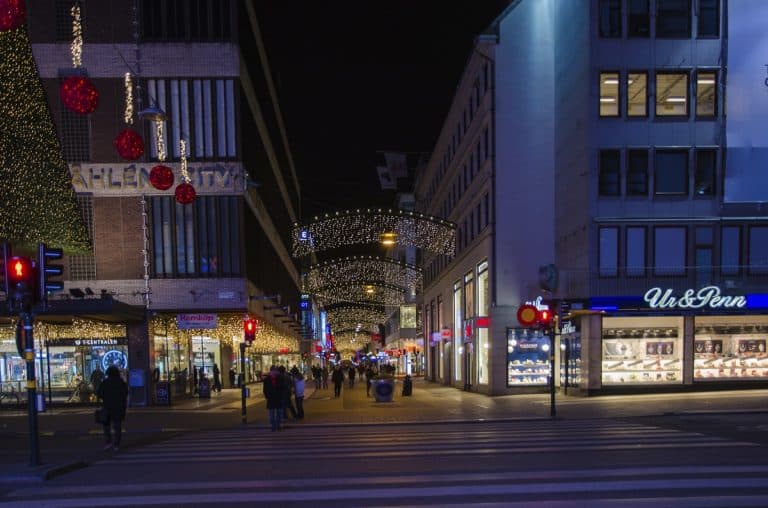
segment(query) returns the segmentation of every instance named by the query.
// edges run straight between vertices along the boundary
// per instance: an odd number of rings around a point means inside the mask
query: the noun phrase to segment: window
[[[656,33],[656,38],[689,38],[691,35],[691,0],[657,0]]]
[[[489,316],[490,297],[489,292],[488,262],[484,261],[477,266],[478,276],[478,316]]]
[[[155,276],[160,277],[193,276],[214,277],[235,276],[241,274],[240,243],[240,226],[241,216],[238,196],[198,196],[193,206],[177,204],[172,197],[151,197],[151,220],[153,260],[152,268]]]
[[[628,0],[628,35],[631,37],[649,37],[650,29],[650,21],[649,0]]]
[[[72,112],[65,108],[60,109],[61,119],[59,133],[61,141],[63,155],[66,162],[82,162],[91,160],[90,151],[90,119],[91,115],[82,115]]]
[[[686,231],[684,227],[657,227],[655,231],[654,245],[655,275],[660,276],[672,276],[685,274],[686,245]]]
[[[142,0],[140,4],[142,40],[184,41],[211,40],[228,40],[231,34],[230,5],[230,0]]]
[[[759,227],[749,227],[749,272],[752,274],[768,274],[768,227],[761,226]]]
[[[601,117],[619,117],[619,73],[615,72],[600,72],[600,94],[599,98],[600,112]]]
[[[462,376],[462,359],[461,355],[462,351],[462,339],[463,335],[462,324],[462,315],[461,296],[462,290],[460,281],[454,282],[453,291],[453,308],[454,314],[453,318],[454,338],[454,376],[457,381],[461,380]]]
[[[616,38],[621,37],[621,0],[600,0],[599,7],[599,33],[601,37],[612,38]]]
[[[713,234],[711,226],[695,227],[695,263],[696,287],[704,287],[712,284],[713,258]]]
[[[645,276],[646,264],[646,229],[643,227],[628,227],[626,231],[626,276]]]
[[[599,273],[600,277],[615,277],[618,273],[618,228],[614,227],[602,227],[599,230]]]
[[[627,151],[627,185],[626,194],[632,196],[647,196],[648,192],[648,151],[644,149],[633,149]]]
[[[73,281],[96,280],[96,264],[92,246],[88,254],[68,255],[69,264],[69,279]],[[89,238],[93,241],[93,229],[94,225],[93,206],[93,196],[85,194],[78,194],[76,198],[87,228]]]
[[[629,73],[627,80],[627,116],[632,117],[648,117],[647,94],[647,73],[641,73]]]
[[[655,114],[660,117],[675,116],[688,116],[688,73],[673,73],[659,72],[656,76],[656,103]]]
[[[484,160],[487,160],[490,156],[490,141],[488,128],[486,127],[483,131],[483,144]]]
[[[180,140],[183,136],[187,144],[187,154],[197,159],[232,158],[237,156],[236,145],[234,81],[230,79],[222,80],[197,79],[191,80],[158,80],[150,79],[147,83],[149,98],[168,114],[167,128],[163,130],[165,145],[169,158],[178,160],[180,156]],[[153,131],[150,137],[150,156],[157,160],[157,134]]]
[[[716,72],[701,71],[696,74],[696,116],[702,118],[716,116],[716,104],[717,98],[716,89]]]
[[[722,227],[721,250],[721,270],[723,275],[738,275],[740,270],[740,253],[741,249],[740,244],[740,227]]]
[[[716,162],[717,150],[713,149],[697,149],[695,153],[695,160],[696,164],[694,178],[694,193],[698,196],[714,196],[716,167]]]
[[[599,164],[599,195],[604,196],[616,196],[620,195],[620,150],[601,150]]]
[[[697,33],[699,37],[719,37],[719,0],[698,0],[698,18]]]
[[[465,306],[464,311],[464,319],[468,320],[476,315],[475,306],[475,298],[474,291],[475,287],[474,280],[474,275],[472,271],[465,273],[464,280],[464,302]]]
[[[656,150],[655,157],[655,169],[654,178],[656,195],[687,195],[688,185],[688,152],[685,150]]]
[[[484,206],[485,214],[484,216],[485,226],[489,225],[490,213],[489,199],[489,195],[487,192],[484,196]]]

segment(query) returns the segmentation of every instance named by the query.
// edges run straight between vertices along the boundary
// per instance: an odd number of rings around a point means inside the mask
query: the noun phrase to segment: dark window
[[[650,19],[649,0],[628,0],[628,35],[631,37],[648,37],[650,32]]]
[[[612,38],[616,38],[621,37],[621,0],[600,0],[599,5],[599,33],[601,37]]]
[[[656,38],[689,38],[691,35],[691,0],[657,0]]]
[[[484,196],[484,204],[485,214],[484,218],[486,227],[489,223],[490,215],[490,208],[489,195],[487,192]]]
[[[676,275],[684,275],[686,264],[686,231],[685,227],[658,227],[655,229],[654,248],[655,274],[663,276]]]
[[[704,287],[712,284],[713,262],[713,231],[711,226],[695,227],[695,261],[696,287]]]
[[[749,227],[749,272],[753,274],[768,274],[768,227]]]
[[[626,230],[626,272],[627,276],[644,276],[646,269],[646,231],[645,227],[628,227]]]
[[[738,275],[740,270],[741,248],[740,227],[722,227],[721,250],[721,269],[723,275]]]
[[[71,112],[65,108],[61,108],[61,119],[59,133],[60,132],[63,155],[66,162],[79,162],[90,161],[90,115],[82,115]]]
[[[627,195],[639,196],[640,195],[647,196],[648,192],[648,150],[628,150],[627,155]]]
[[[699,37],[719,37],[719,0],[698,0],[698,24],[697,33]]]
[[[481,204],[479,201],[476,207],[475,213],[476,219],[476,226],[478,233],[482,230],[481,217]]]
[[[207,277],[224,277],[241,275],[241,241],[240,228],[241,216],[238,196],[199,196],[192,205],[182,205],[177,203],[170,197],[159,197],[151,198],[152,224],[153,273],[158,277],[194,276]]]
[[[143,40],[186,41],[228,40],[231,35],[230,0],[141,0],[140,4],[141,20],[141,32]]]
[[[599,173],[599,194],[602,196],[616,196],[620,195],[620,154],[619,150],[600,150]]]
[[[655,171],[654,175],[655,185],[655,194],[660,195],[688,195],[688,150],[657,150],[655,154]]]
[[[598,261],[599,265],[599,275],[602,277],[615,277],[618,273],[618,227],[601,227],[599,230],[599,257]]]
[[[490,140],[488,128],[486,127],[483,131],[483,145],[484,159],[482,160],[486,160],[489,158],[490,154]]]
[[[714,195],[715,187],[716,161],[717,153],[716,149],[696,149],[696,160],[694,187],[694,194],[700,196],[710,196]]]

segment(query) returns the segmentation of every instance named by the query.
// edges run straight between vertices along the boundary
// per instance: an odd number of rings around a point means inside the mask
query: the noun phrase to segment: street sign
[[[539,314],[537,307],[533,305],[529,304],[525,304],[520,306],[517,313],[517,318],[519,323],[523,326],[532,326],[536,324]]]

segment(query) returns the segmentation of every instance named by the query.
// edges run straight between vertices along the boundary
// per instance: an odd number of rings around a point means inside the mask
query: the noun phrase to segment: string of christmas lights
[[[134,110],[133,105],[133,85],[131,75],[128,71],[124,76],[125,98],[125,105],[124,120],[126,124],[133,124],[133,114]]]
[[[70,11],[72,18],[72,29],[73,39],[70,46],[73,66],[75,68],[80,68],[82,64],[83,42],[82,31],[81,12],[79,3],[75,3]]]
[[[303,275],[304,291],[312,293],[321,288],[340,283],[349,283],[355,281],[380,281],[414,291],[419,291],[422,286],[422,271],[418,267],[389,258],[382,258],[370,256],[366,257],[353,256],[328,261],[323,263],[310,266],[307,272]]]
[[[320,288],[313,294],[317,299],[327,305],[331,305],[339,303],[351,303],[385,305],[398,305],[404,303],[405,299],[405,289],[379,282],[366,282],[364,283],[350,283]]]
[[[65,162],[32,51],[25,24],[16,29],[0,32],[0,75],[3,81],[0,91],[0,192],[3,201],[0,207],[0,237],[15,243],[31,245],[41,242],[62,248],[69,254],[90,252],[88,233],[72,185],[68,167]]]
[[[186,145],[186,141],[182,138],[180,141],[180,150],[181,172],[181,178],[183,183],[190,183],[191,179],[188,170],[187,158]]]
[[[311,253],[350,245],[380,243],[382,233],[393,233],[398,243],[416,247],[438,254],[455,255],[455,223],[436,217],[406,210],[357,209],[316,217],[314,221],[307,224],[294,223],[292,233],[292,252],[294,257],[301,257]]]
[[[326,308],[327,316],[327,322],[331,327],[331,331],[338,330],[353,329],[360,325],[364,327],[369,327],[385,321],[387,316],[382,307],[339,306],[337,307]]]

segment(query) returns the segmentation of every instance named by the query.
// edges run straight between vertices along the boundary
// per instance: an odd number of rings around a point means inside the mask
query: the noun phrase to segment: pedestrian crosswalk
[[[188,434],[140,448],[124,450],[81,472],[43,487],[13,490],[0,500],[0,507],[91,506],[202,506],[210,503],[249,506],[265,506],[280,503],[321,503],[346,506],[464,506],[478,502],[486,506],[526,507],[615,506],[764,506],[768,495],[768,463],[739,463],[729,457],[760,456],[758,443],[730,440],[702,434],[616,420],[538,421],[537,420],[496,422],[326,426],[297,424],[275,434],[264,426]]]

